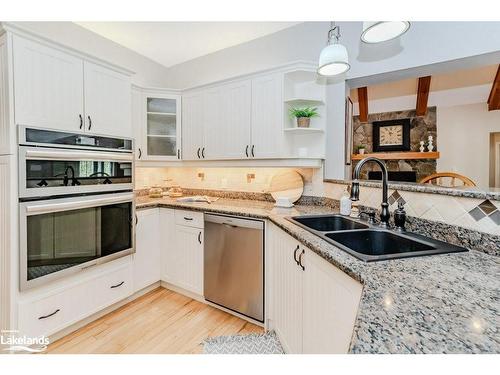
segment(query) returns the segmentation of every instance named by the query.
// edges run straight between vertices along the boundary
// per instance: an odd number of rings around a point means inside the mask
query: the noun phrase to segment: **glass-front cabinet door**
[[[181,121],[181,109],[180,96],[176,95],[151,94],[144,94],[145,116],[145,125],[143,129],[143,151],[145,155],[142,155],[142,159],[157,160],[181,160],[181,131],[180,127]]]

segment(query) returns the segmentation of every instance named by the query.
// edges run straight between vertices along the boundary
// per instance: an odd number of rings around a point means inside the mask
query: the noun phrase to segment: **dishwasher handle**
[[[217,215],[211,214],[205,214],[204,218],[205,222],[223,225],[229,228],[239,228],[237,227],[253,229],[262,230],[264,229],[264,225],[263,221],[259,220],[249,219],[238,217]]]

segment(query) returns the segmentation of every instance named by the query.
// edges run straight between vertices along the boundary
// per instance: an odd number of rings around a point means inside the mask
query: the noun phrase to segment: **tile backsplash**
[[[427,193],[395,190],[389,188],[390,211],[396,210],[398,202],[403,202],[407,214],[414,217],[458,226],[495,235],[500,235],[500,201],[493,201],[482,199],[459,197]],[[266,193],[273,175],[285,168],[168,168],[136,168],[135,187],[141,189],[154,185],[169,186],[175,183],[184,188],[212,190],[221,190],[260,193]],[[347,185],[339,183],[323,182],[323,169],[300,169],[292,168],[303,176],[305,184],[304,189],[304,196],[326,197],[339,200],[344,193]],[[380,209],[381,200],[381,188],[361,186],[359,205]],[[254,174],[254,178],[247,177]]]

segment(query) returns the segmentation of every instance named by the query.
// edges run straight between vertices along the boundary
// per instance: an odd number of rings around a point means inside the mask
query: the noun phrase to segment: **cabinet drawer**
[[[188,226],[202,229],[204,226],[204,218],[203,213],[185,210],[175,210],[175,220],[176,224]]]
[[[93,286],[92,282],[84,283],[55,294],[27,301],[23,301],[19,303],[19,328],[20,334],[25,334],[29,336],[51,335],[86,316],[91,311],[91,295],[89,292]]]
[[[95,310],[99,310],[111,305],[131,295],[133,289],[132,288],[133,276],[132,263],[129,263],[107,274],[95,279],[94,283],[94,287],[92,291],[88,291],[94,294],[94,304]]]

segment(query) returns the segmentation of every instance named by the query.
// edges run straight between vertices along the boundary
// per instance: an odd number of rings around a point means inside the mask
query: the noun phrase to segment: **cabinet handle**
[[[298,244],[294,251],[293,255],[294,261],[295,261],[298,266],[299,264],[299,262],[297,258],[297,251],[299,250],[299,246]]]
[[[246,157],[249,157],[248,152],[249,145],[246,145],[245,151]]]
[[[303,264],[302,263],[302,258],[305,252],[303,249],[301,253],[299,256],[299,266],[303,269],[301,270],[305,271],[305,268]]]
[[[92,121],[90,115],[87,116],[89,123],[88,131],[89,130],[91,130],[92,125]]]
[[[142,155],[142,151],[141,148],[138,148],[139,154],[138,159],[141,159]]]
[[[201,158],[200,153],[200,148],[198,148],[197,151],[197,156],[199,160]]]
[[[192,221],[194,219],[190,217],[184,217],[184,219],[188,221]]]
[[[255,145],[252,145],[251,149],[251,153],[252,157],[255,157],[254,152]]]
[[[177,149],[177,158],[180,159],[180,149]]]
[[[83,118],[81,114],[79,114],[80,125],[79,127],[80,131],[83,127]]]
[[[202,157],[205,158],[205,153],[204,155],[205,147],[204,148],[203,146],[202,150],[201,154],[202,152]]]
[[[138,217],[136,213],[135,215],[135,225],[139,224],[138,223]]]
[[[201,245],[202,243],[201,238],[202,232],[200,231],[198,235],[198,241]]]
[[[110,286],[111,289],[117,288],[121,286],[126,282],[123,281],[115,285]]]
[[[55,310],[53,313],[43,316],[39,317],[38,320],[40,320],[48,318],[55,315],[56,314],[61,310],[59,309]]]

